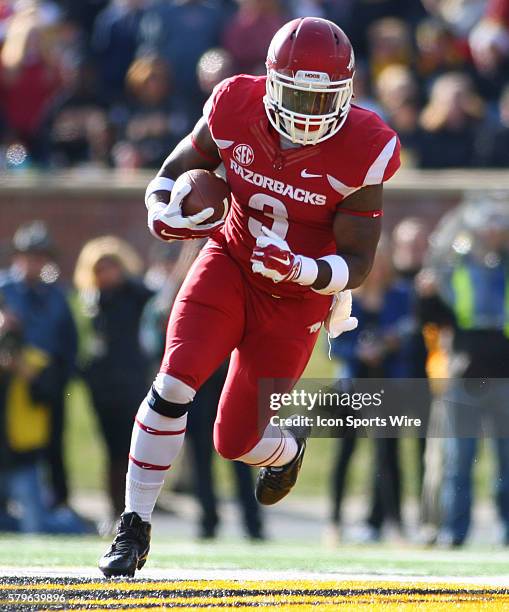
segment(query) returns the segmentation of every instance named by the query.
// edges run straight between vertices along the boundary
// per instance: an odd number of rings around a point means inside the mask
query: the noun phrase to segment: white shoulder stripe
[[[213,137],[214,140],[219,149],[226,149],[230,147],[234,142],[235,141],[229,140],[217,139]]]
[[[327,175],[328,181],[332,188],[345,198],[347,197],[359,189],[361,187],[350,187],[346,185],[331,175]]]
[[[211,94],[205,103],[203,109],[203,114],[204,118],[208,121],[210,117],[212,111],[213,103],[213,95],[212,96]]]
[[[393,155],[397,142],[397,138],[395,135],[385,146],[377,158],[368,170],[364,180],[364,185],[374,185],[382,183],[384,174],[389,162]]]

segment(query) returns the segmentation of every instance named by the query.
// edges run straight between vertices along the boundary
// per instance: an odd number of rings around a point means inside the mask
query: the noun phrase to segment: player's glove
[[[171,192],[171,196],[169,204],[165,205],[161,203],[150,205],[148,212],[148,225],[151,232],[156,238],[169,242],[169,241],[202,238],[207,237],[220,226],[224,223],[223,219],[213,223],[200,225],[214,214],[214,210],[211,206],[191,216],[183,217],[181,206],[183,199],[191,192],[191,185],[187,184],[183,184],[180,188]]]
[[[350,290],[344,290],[334,295],[332,306],[324,323],[324,327],[331,338],[335,338],[344,333],[356,329],[358,325],[358,319],[351,316],[352,308],[352,295]]]
[[[295,282],[300,283],[303,270],[304,259],[308,260],[311,258],[305,258],[292,252],[287,242],[272,231],[262,225],[262,235],[258,237],[251,257],[252,271],[271,279],[276,283],[283,282]],[[308,284],[306,281],[300,284]]]

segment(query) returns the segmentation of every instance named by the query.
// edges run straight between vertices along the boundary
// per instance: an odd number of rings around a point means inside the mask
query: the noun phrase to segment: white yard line
[[[339,588],[343,582],[391,582],[427,584],[460,584],[493,587],[504,587],[509,588],[509,575],[485,576],[417,576],[394,574],[376,574],[318,573],[299,571],[278,571],[275,575],[274,571],[264,570],[231,570],[227,569],[215,570],[185,569],[148,569],[137,573],[136,578],[140,580],[205,580],[274,581],[307,580],[319,582],[337,582]],[[22,578],[90,578],[101,579],[102,576],[98,570],[90,567],[62,567],[55,569],[10,567],[0,566],[0,579],[9,577]]]

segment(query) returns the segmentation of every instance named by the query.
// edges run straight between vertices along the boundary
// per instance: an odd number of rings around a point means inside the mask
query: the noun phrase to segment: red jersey
[[[214,236],[238,263],[253,284],[272,295],[283,296],[298,296],[311,290],[295,283],[276,283],[261,275],[252,273],[250,258],[262,225],[271,229],[287,241],[292,251],[315,259],[336,252],[333,223],[336,212],[345,198],[363,186],[379,184],[389,179],[399,167],[399,142],[395,133],[373,112],[353,106],[344,125],[336,135],[316,145],[282,148],[280,135],[271,128],[263,104],[266,77],[240,75],[221,82],[215,89],[204,108],[204,114],[213,138],[217,145],[226,170],[226,177],[232,192],[232,207],[223,228]]]

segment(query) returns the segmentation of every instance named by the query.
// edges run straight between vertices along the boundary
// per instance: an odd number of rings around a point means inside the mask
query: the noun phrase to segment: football
[[[184,182],[190,184],[192,189],[188,195],[182,200],[182,212],[183,216],[189,216],[197,213],[206,208],[210,207],[214,208],[214,215],[202,224],[207,224],[225,219],[230,209],[231,196],[231,192],[229,187],[225,180],[213,172],[202,169],[193,169],[179,176],[174,187],[175,190]]]

